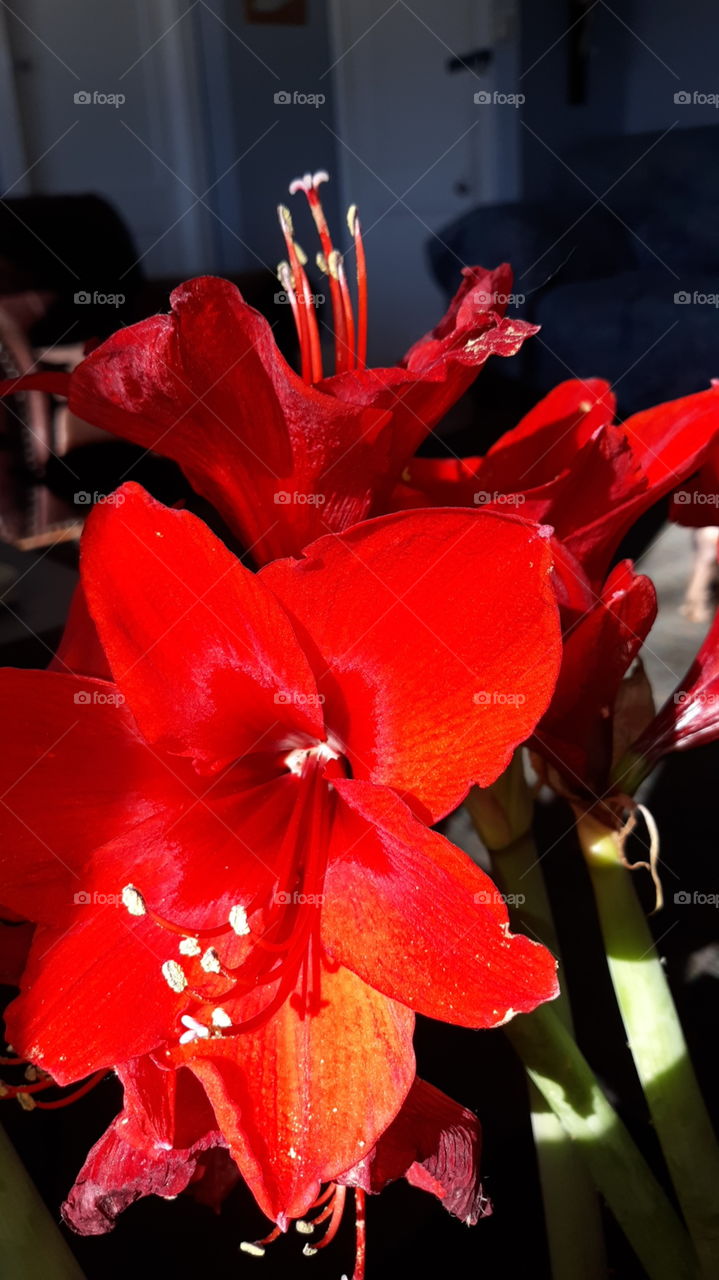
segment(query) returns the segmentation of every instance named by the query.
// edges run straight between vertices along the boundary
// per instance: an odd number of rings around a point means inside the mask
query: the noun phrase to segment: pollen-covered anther
[[[237,904],[231,908],[229,915],[229,924],[235,934],[241,937],[249,935],[250,931],[250,927],[246,910],[243,905]]]
[[[283,204],[279,204],[277,210],[281,228],[290,238],[294,239],[294,228],[291,213],[288,207]]]
[[[26,1111],[31,1111],[36,1108],[36,1103],[33,1097],[28,1093],[24,1092],[20,1092],[15,1096],[22,1109]]]
[[[232,1022],[231,1018],[223,1008],[218,1007],[212,1010],[211,1019],[213,1027],[222,1029],[226,1029],[232,1026]]]
[[[348,207],[346,218],[347,218],[347,224],[350,234],[354,236],[357,228],[358,216],[358,207],[355,203]]]
[[[186,1029],[180,1036],[179,1041],[181,1045],[192,1043],[197,1040],[210,1038],[210,1029],[189,1015],[183,1015],[180,1020]]]
[[[187,986],[187,978],[181,965],[176,960],[168,960],[162,964],[162,974],[170,989],[178,994],[183,992]]]
[[[253,1242],[245,1241],[240,1242],[240,1250],[254,1257],[264,1257],[266,1250],[262,1245]]]
[[[197,938],[190,936],[182,938],[179,944],[179,951],[181,955],[191,957],[198,956],[201,952],[202,948]]]
[[[218,974],[222,974],[222,966],[218,952],[214,947],[209,947],[201,957],[200,964],[204,972]]]
[[[147,910],[143,896],[134,885],[128,884],[122,889],[121,898],[123,904],[131,916],[140,917],[145,915]]]
[[[295,1229],[299,1234],[308,1235],[312,1235],[314,1232],[314,1227],[312,1223],[302,1219],[300,1219],[295,1222]]]
[[[337,250],[332,250],[328,256],[327,265],[329,274],[334,280],[339,280],[340,276],[340,271],[342,264],[342,254]]]

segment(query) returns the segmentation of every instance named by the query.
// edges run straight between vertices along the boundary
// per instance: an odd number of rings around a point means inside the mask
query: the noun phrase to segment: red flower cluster
[[[356,209],[349,216],[357,263],[357,310],[318,199],[319,174],[300,180],[319,233],[333,308],[335,373],[325,378],[319,332],[289,211],[279,210],[289,258],[279,269],[297,324],[303,376],[295,374],[277,350],[270,327],[225,280],[199,279],[174,291],[171,312],[115,334],[65,379],[44,374],[7,384],[64,391],[78,416],[174,459],[264,567],[253,576],[194,515],[165,509],[132,483],[90,516],[81,545],[81,582],[61,648],[49,671],[0,671],[3,723],[0,900],[10,921],[4,969],[21,987],[7,1014],[8,1037],[41,1078],[4,1092],[33,1098],[114,1068],[125,1090],[124,1110],[91,1153],[64,1210],[78,1231],[103,1232],[138,1195],[188,1190],[216,1206],[241,1174],[280,1231],[293,1219],[329,1224],[322,1248],[337,1230],[347,1186],[362,1196],[401,1176],[441,1197],[452,1213],[474,1222],[486,1206],[478,1181],[477,1119],[416,1078],[412,1042],[415,1012],[474,1028],[496,1027],[557,994],[555,964],[547,950],[509,931],[505,905],[483,872],[430,827],[459,805],[473,784],[490,785],[529,738],[563,791],[589,805],[605,796],[622,755],[636,772],[668,747],[715,734],[719,715],[698,709],[716,684],[716,623],[678,699],[652,723],[641,680],[626,678],[655,617],[655,590],[627,561],[610,568],[624,535],[641,513],[703,467],[703,485],[716,457],[719,387],[615,423],[612,391],[599,379],[560,385],[481,459],[415,459],[415,450],[492,354],[512,355],[533,330],[495,304],[510,289],[510,269],[469,268],[445,318],[394,369],[367,369],[365,255]]]

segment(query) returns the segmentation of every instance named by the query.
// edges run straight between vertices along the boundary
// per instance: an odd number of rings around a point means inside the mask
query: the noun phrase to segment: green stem
[[[4,1132],[0,1128],[0,1274],[7,1280],[83,1280],[83,1274]]]
[[[604,1095],[591,1070],[566,1027],[550,1006],[542,1006],[529,1015],[518,1015],[505,1029],[532,1079],[583,1156],[595,1182],[626,1235],[650,1280],[697,1280],[696,1263],[689,1239],[672,1207],[614,1109]]]
[[[552,1280],[601,1280],[607,1273],[601,1217],[596,1193],[590,1176],[571,1138],[534,1081],[530,1079],[530,1112],[543,1200]],[[515,912],[529,933],[538,938],[558,956],[559,948],[550,904],[532,836],[527,833],[493,855],[493,864],[505,890],[519,901]],[[572,1028],[571,1012],[566,993],[563,989],[552,1007],[571,1034]]]
[[[623,864],[618,836],[587,814],[578,819],[579,837],[592,881],[612,980],[634,1061],[687,1225],[707,1280],[719,1277],[719,1153],[661,961],[633,885],[631,874]]]

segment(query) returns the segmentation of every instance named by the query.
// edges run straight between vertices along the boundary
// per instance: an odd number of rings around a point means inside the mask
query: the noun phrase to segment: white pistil
[[[200,964],[204,972],[218,974],[222,973],[222,967],[218,953],[214,947],[209,947],[202,956]]]
[[[182,939],[179,944],[179,951],[181,955],[192,957],[201,954],[201,947],[199,942],[196,938],[188,936]]]
[[[238,904],[232,907],[229,914],[229,923],[234,933],[238,936],[247,936],[250,932],[250,927],[246,911],[243,906]]]
[[[174,960],[168,960],[162,964],[162,974],[169,987],[178,994],[185,990],[187,983],[187,978],[180,964]]]
[[[187,1029],[179,1038],[180,1045],[191,1043],[197,1040],[206,1039],[210,1038],[210,1031],[208,1027],[200,1023],[189,1015],[182,1015],[180,1020]]]
[[[122,890],[121,898],[123,904],[132,916],[141,917],[146,914],[146,908],[144,900],[142,896],[135,886],[128,884]]]

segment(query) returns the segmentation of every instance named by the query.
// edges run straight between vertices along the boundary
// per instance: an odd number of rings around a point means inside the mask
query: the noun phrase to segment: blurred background
[[[438,320],[466,264],[515,266],[513,310],[543,327],[512,361],[495,361],[426,450],[477,453],[559,380],[602,375],[615,387],[621,415],[705,387],[719,372],[719,9],[709,0],[410,0],[68,0],[0,0],[0,375],[74,367],[87,343],[167,307],[171,287],[196,273],[228,275],[269,319],[288,360],[296,361],[291,314],[274,272],[285,251],[274,211],[279,201],[292,203],[298,238],[313,262],[317,244],[300,197],[288,200],[287,183],[304,171],[328,170],[323,200],[339,246],[349,248],[344,211],[356,202],[362,216],[369,272],[369,361],[389,365]],[[187,495],[176,470],[71,420],[56,397],[18,394],[0,409],[0,661],[44,667],[58,638],[76,578],[77,539],[87,508],[127,471],[169,502]],[[447,1263],[547,1274],[522,1075],[500,1034],[473,1035],[423,1027],[418,1044],[428,1077],[480,1111],[485,1128],[488,1188],[498,1208],[471,1234],[417,1192],[397,1187],[372,1206],[377,1257],[428,1276]],[[176,1277],[193,1274],[200,1262],[250,1271],[254,1264],[236,1254],[240,1237],[262,1233],[249,1204],[236,1198],[218,1225],[199,1206],[152,1204],[132,1209],[109,1240],[72,1242],[89,1277],[125,1275],[150,1232]],[[13,1112],[8,1125],[49,1201],[55,1208],[118,1100],[110,1082],[77,1107],[46,1120]],[[659,578],[669,621],[652,636],[655,678],[672,688],[697,647],[704,625],[679,619],[678,608],[691,562],[688,533],[663,534],[658,511],[632,549]],[[708,1015],[704,993],[719,974],[712,909],[686,923],[663,918],[689,1030],[700,1051]],[[700,850],[696,889],[710,885],[711,817],[686,799],[690,780],[717,767],[710,748],[678,766],[679,795],[663,814],[666,855],[690,838]],[[581,1032],[629,1118],[645,1123],[632,1071],[593,1040],[593,1010],[612,1000],[592,976]],[[574,857],[547,816],[554,892],[577,895],[577,928],[583,937],[596,926],[573,870]],[[275,1259],[257,1264],[266,1276],[294,1274],[296,1250],[282,1241]],[[341,1272],[334,1257],[305,1264],[318,1277]],[[616,1276],[638,1274],[616,1240]]]

